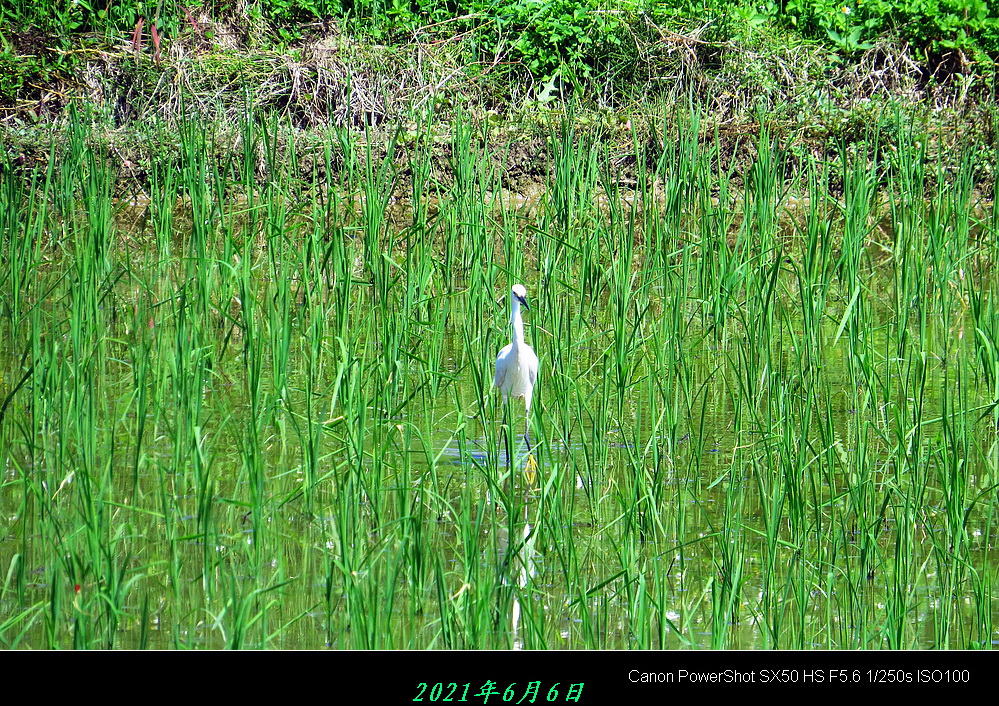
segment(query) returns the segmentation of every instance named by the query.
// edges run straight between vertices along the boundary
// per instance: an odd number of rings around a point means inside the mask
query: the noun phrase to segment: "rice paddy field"
[[[667,649],[680,648],[992,648],[997,641],[999,323],[996,213],[977,188],[981,154],[930,155],[926,140],[904,130],[892,142],[791,162],[786,145],[763,129],[749,139],[755,157],[746,168],[723,167],[719,139],[693,115],[652,119],[661,150],[638,138],[616,151],[580,131],[570,114],[550,125],[547,175],[529,198],[503,187],[504,154],[491,151],[477,120],[457,120],[446,137],[420,128],[390,132],[377,145],[365,131],[331,130],[325,143],[295,144],[283,126],[246,117],[238,127],[243,158],[215,161],[212,134],[193,120],[182,126],[178,160],[154,165],[143,194],[122,198],[115,191],[120,165],[75,112],[54,135],[50,160],[31,172],[5,164],[0,187],[0,639],[3,648]],[[528,287],[527,338],[541,359],[526,452],[522,403],[504,405],[492,385],[494,358],[510,337],[509,287]],[[316,178],[298,178],[306,159]]]

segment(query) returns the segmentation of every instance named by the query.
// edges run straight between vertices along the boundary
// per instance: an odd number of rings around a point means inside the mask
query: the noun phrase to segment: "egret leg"
[[[524,468],[524,475],[528,485],[525,489],[525,504],[527,500],[527,492],[529,487],[533,487],[537,472],[537,463],[534,457],[532,446],[529,434],[530,428],[530,413],[529,406],[526,410],[525,421],[525,431],[524,438],[526,442],[528,453]],[[525,506],[525,514],[526,512],[526,504]]]
[[[506,473],[503,479],[501,491],[501,501],[504,506],[506,505],[506,499],[509,495],[509,487],[508,485],[513,474],[513,455],[511,407],[507,400],[503,400],[503,407],[504,420],[503,431],[503,442],[506,450],[507,458],[507,468]]]

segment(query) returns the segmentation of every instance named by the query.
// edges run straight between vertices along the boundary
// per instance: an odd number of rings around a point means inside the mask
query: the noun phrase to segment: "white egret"
[[[502,391],[504,403],[511,397],[524,399],[526,416],[525,437],[530,453],[529,427],[530,411],[533,393],[539,370],[539,358],[531,347],[526,343],[524,333],[524,324],[521,312],[521,305],[529,310],[526,297],[526,288],[520,284],[514,284],[511,293],[511,315],[512,341],[500,351],[497,357],[494,381],[494,386]],[[534,460],[532,455],[529,462]]]

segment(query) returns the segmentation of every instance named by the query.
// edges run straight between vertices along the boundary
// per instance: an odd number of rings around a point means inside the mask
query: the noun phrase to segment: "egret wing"
[[[499,353],[496,360],[494,382],[495,387],[501,388],[508,372],[509,365],[507,359],[507,354],[510,346],[506,346]]]

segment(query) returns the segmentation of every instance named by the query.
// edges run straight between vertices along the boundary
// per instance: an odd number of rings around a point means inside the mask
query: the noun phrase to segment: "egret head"
[[[527,294],[526,288],[521,284],[515,284],[512,288],[512,296],[520,302],[524,306],[529,309],[526,298]]]

